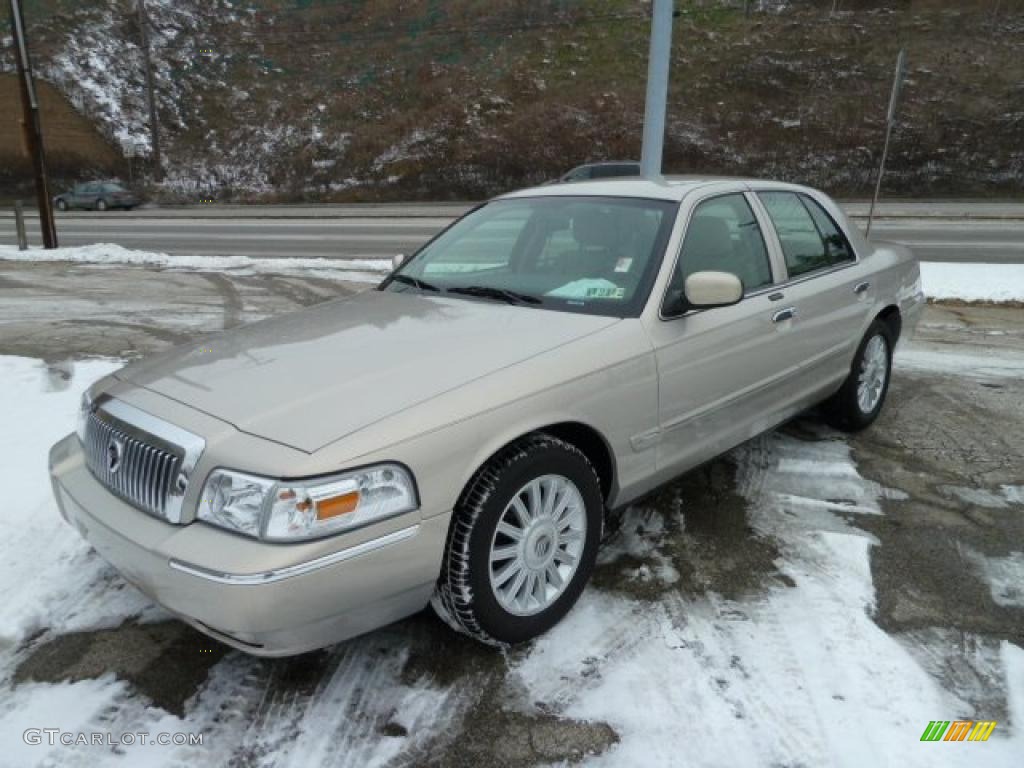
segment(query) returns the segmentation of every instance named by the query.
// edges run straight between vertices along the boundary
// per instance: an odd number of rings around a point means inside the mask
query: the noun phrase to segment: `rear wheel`
[[[95,205],[96,210],[102,212],[108,210],[108,205],[106,201],[102,199],[98,199]]]
[[[545,434],[527,437],[506,447],[473,477],[455,509],[440,578],[432,603],[437,614],[454,628],[490,644],[503,645],[526,641],[550,629],[568,612],[579,597],[594,566],[603,521],[603,499],[597,475],[589,461],[576,447]]]
[[[823,404],[827,419],[832,426],[846,431],[858,431],[867,427],[876,420],[884,404],[891,374],[893,341],[891,331],[885,323],[877,320],[872,323],[859,346],[849,375],[838,392]]]
[[[56,201],[56,207],[61,211],[68,211],[68,203],[63,199],[61,198]]]

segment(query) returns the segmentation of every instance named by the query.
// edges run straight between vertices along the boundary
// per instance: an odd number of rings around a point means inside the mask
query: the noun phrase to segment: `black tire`
[[[56,206],[58,210],[63,211],[68,211],[68,204],[64,199],[60,198],[56,202]]]
[[[108,205],[106,201],[102,199],[98,199],[95,205],[95,208],[97,211],[104,212],[108,210]]]
[[[431,604],[438,616],[455,629],[490,645],[503,646],[527,641],[547,631],[562,619],[579,598],[593,569],[602,532],[604,505],[599,479],[591,463],[583,453],[570,444],[545,434],[536,434],[516,441],[502,450],[477,472],[463,492],[454,510],[440,576]],[[558,474],[570,480],[580,493],[585,510],[586,528],[583,547],[576,569],[562,592],[547,608],[526,616],[510,613],[501,606],[490,583],[490,554],[496,528],[513,497],[534,478],[549,474]]]
[[[865,429],[876,420],[884,405],[891,377],[892,361],[894,342],[890,328],[883,322],[876,319],[866,332],[857,349],[850,373],[840,389],[822,405],[827,422],[832,426],[845,432],[855,432]],[[874,338],[880,338],[885,352],[884,378],[877,401],[869,410],[864,410],[859,399],[859,388],[861,375],[864,371],[866,351]]]

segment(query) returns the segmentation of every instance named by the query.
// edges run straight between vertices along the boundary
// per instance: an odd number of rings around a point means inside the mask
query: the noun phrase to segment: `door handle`
[[[775,323],[779,323],[796,317],[797,313],[796,307],[789,307],[773,313],[772,320]]]
[[[865,293],[870,287],[870,282],[866,281],[857,284],[854,288],[854,293],[859,295]]]

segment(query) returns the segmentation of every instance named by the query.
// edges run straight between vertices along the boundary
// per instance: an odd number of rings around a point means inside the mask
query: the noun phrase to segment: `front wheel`
[[[876,320],[871,325],[858,347],[850,373],[840,389],[824,405],[827,420],[832,426],[845,431],[859,431],[871,425],[877,418],[883,406],[887,393],[891,374],[893,342],[891,331],[883,322]]]
[[[548,435],[540,434],[518,440],[498,453],[473,477],[454,509],[442,570],[432,604],[439,616],[456,629],[488,644],[503,645],[526,641],[552,628],[571,608],[581,594],[593,568],[601,535],[604,502],[595,470],[585,455],[573,446]]]
[[[68,211],[68,203],[63,199],[58,199],[56,202],[56,207],[61,211]]]

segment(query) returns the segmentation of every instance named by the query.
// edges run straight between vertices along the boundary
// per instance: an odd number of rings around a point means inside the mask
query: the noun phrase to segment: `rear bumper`
[[[239,649],[261,656],[287,656],[329,645],[379,627],[421,610],[429,602],[440,567],[450,513],[422,520],[418,512],[331,539],[295,545],[269,544],[222,531],[205,524],[173,525],[145,514],[112,495],[88,472],[78,440],[72,434],[51,449],[50,466],[54,490],[62,515],[89,543],[129,581],[155,601],[205,633]]]

